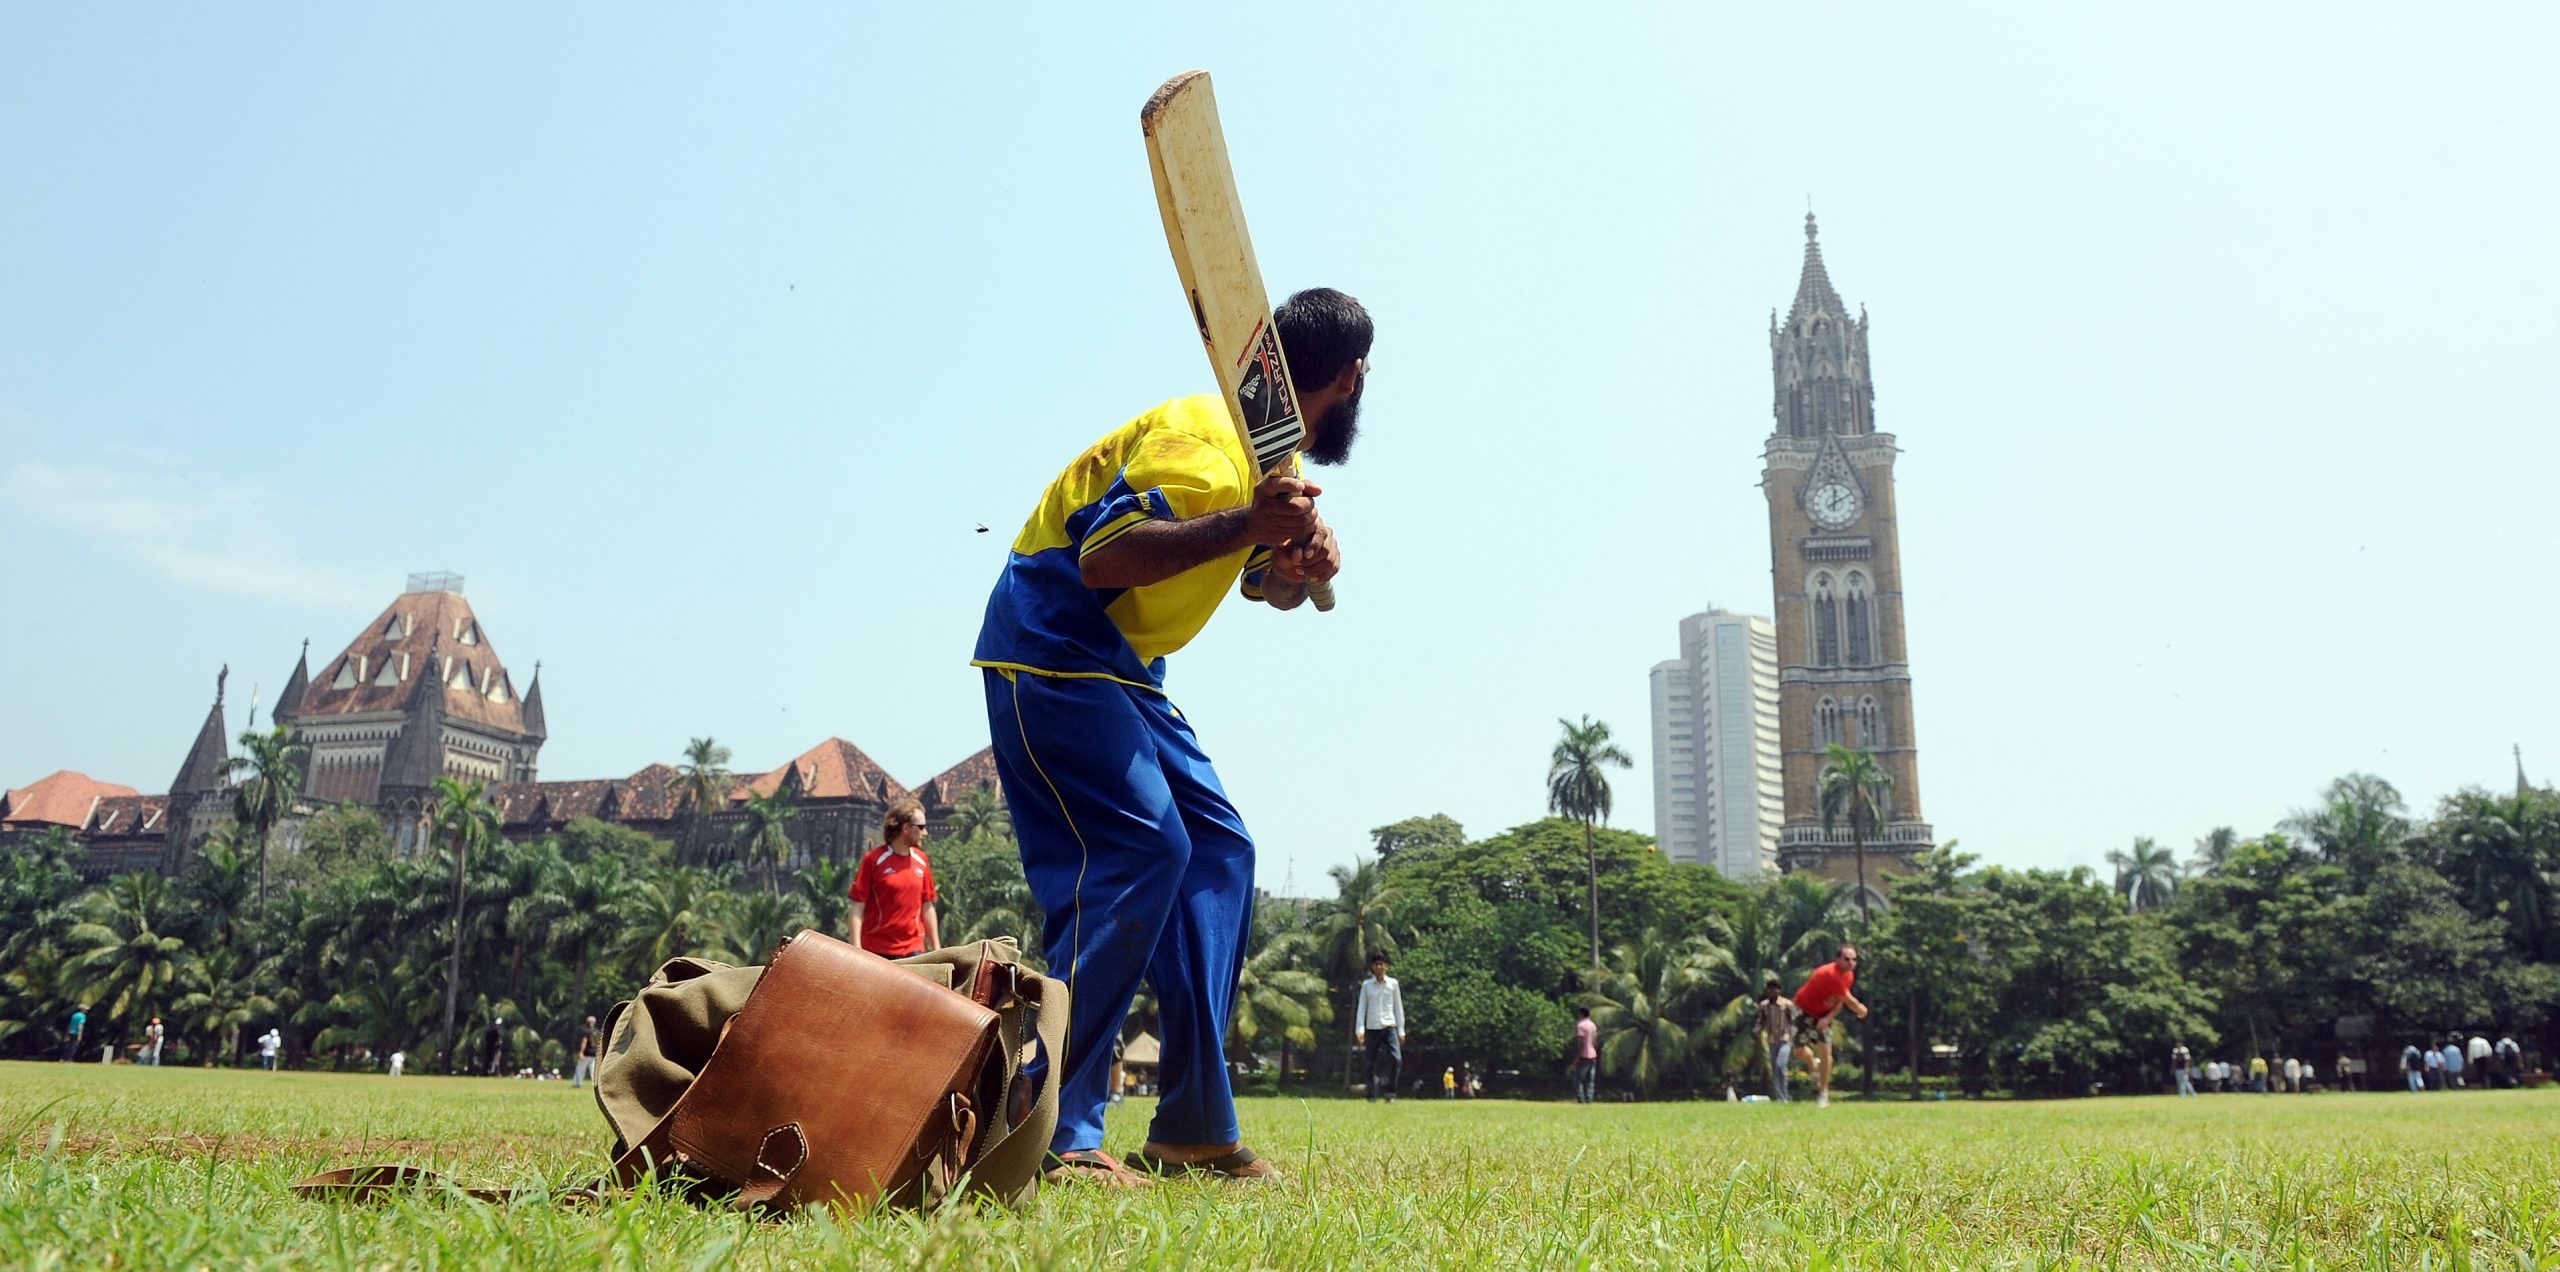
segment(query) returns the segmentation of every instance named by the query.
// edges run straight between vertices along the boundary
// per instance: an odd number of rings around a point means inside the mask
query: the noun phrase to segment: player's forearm
[[[1121,589],[1150,585],[1252,546],[1250,508],[1234,508],[1182,520],[1150,521],[1135,525],[1105,545],[1081,557],[1080,568],[1084,586],[1094,589]]]

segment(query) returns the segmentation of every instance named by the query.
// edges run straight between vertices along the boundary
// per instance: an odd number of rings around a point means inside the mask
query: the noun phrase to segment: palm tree
[[[2219,873],[2240,841],[2233,827],[2223,826],[2214,829],[2196,841],[2191,861],[2193,868],[2204,873]]]
[[[644,977],[672,957],[705,952],[722,940],[726,931],[721,905],[726,876],[693,866],[677,866],[635,881],[621,914],[624,937],[618,948],[632,974]]]
[[[1677,942],[1650,928],[1635,941],[1617,946],[1613,962],[1601,973],[1596,990],[1583,996],[1599,1032],[1598,1043],[1603,1070],[1632,1083],[1639,1093],[1648,1094],[1685,1073],[1699,1045],[1694,1014],[1703,982],[1698,947],[1692,942]]]
[[[78,951],[64,966],[65,977],[78,996],[94,1004],[100,1019],[124,1022],[147,1018],[178,995],[178,988],[198,963],[183,939],[167,932],[180,906],[162,875],[139,871],[119,877],[84,898],[81,921],[65,934],[66,945]]]
[[[625,867],[619,859],[607,857],[587,862],[566,864],[559,889],[568,902],[568,908],[545,933],[551,953],[574,968],[572,989],[567,1015],[572,1024],[589,1011],[587,995],[591,972],[596,960],[621,933],[619,916],[630,905],[634,889]]]
[[[465,888],[470,854],[499,839],[500,824],[495,808],[488,803],[482,783],[464,783],[450,777],[437,777],[434,786],[437,802],[430,819],[432,835],[444,845],[452,860],[451,950],[448,962],[442,1027],[437,1057],[440,1064],[451,1066],[460,987],[465,930]]]
[[[1009,811],[992,786],[983,783],[965,794],[951,812],[949,825],[953,837],[962,842],[974,840],[982,835],[1008,837],[1013,833]]]
[[[1892,776],[1879,765],[1872,754],[1833,743],[1818,777],[1816,793],[1826,835],[1838,820],[1846,819],[1851,829],[1855,851],[1859,907],[1862,929],[1872,923],[1871,900],[1866,868],[1865,845],[1869,833],[1889,823],[1893,788]]]
[[[1276,1036],[1280,1046],[1280,1077],[1284,1081],[1289,1068],[1289,1048],[1312,1049],[1318,1045],[1315,1026],[1332,1022],[1333,1014],[1324,978],[1304,966],[1317,957],[1317,945],[1311,934],[1295,930],[1272,938],[1244,962],[1236,989],[1230,1029],[1231,1054],[1245,1054],[1267,1036]]]
[[[732,776],[727,766],[731,758],[731,749],[719,745],[710,737],[690,739],[679,774],[676,790],[679,812],[689,811],[697,817],[706,817],[717,811],[724,805],[730,791]]]
[[[858,867],[858,860],[841,858],[820,858],[812,861],[795,874],[796,894],[803,902],[812,928],[832,934],[847,932],[849,916],[849,889]],[[977,938],[963,935],[960,942]]]
[[[1314,930],[1323,972],[1338,983],[1353,981],[1367,974],[1367,962],[1372,953],[1396,953],[1396,911],[1403,900],[1401,893],[1374,861],[1362,858],[1350,866],[1333,866],[1329,872],[1337,887],[1337,896],[1320,904]]]
[[[2324,792],[2318,807],[2296,811],[2281,824],[2281,829],[2313,840],[2324,859],[2368,870],[2400,846],[2409,833],[2402,796],[2389,782],[2373,774],[2351,773],[2334,780]]]
[[[1609,767],[1632,768],[1631,757],[1611,741],[1610,727],[1585,715],[1579,724],[1559,719],[1564,732],[1553,750],[1547,782],[1549,809],[1557,815],[1582,822],[1588,869],[1588,906],[1590,922],[1591,966],[1596,969],[1601,966],[1597,888],[1595,822],[1605,821],[1612,809],[1612,792],[1604,770]]]
[[[2136,837],[2130,850],[2109,850],[2105,859],[2116,871],[2116,887],[2126,894],[2130,913],[2153,908],[2175,894],[2178,872],[2174,854],[2149,837]]]
[[[798,811],[782,793],[766,794],[750,791],[744,803],[745,822],[742,828],[743,852],[767,877],[770,890],[778,899],[781,895],[781,872],[788,866],[793,849],[786,824],[798,815]]]
[[[238,740],[248,754],[227,759],[225,776],[245,772],[250,776],[233,788],[234,819],[251,829],[257,840],[258,915],[263,921],[267,909],[269,847],[274,827],[292,811],[299,794],[302,777],[300,762],[309,748],[292,740],[286,727],[278,726],[269,732],[245,731]]]
[[[549,933],[572,914],[574,903],[566,894],[566,864],[554,839],[546,838],[520,848],[501,840],[497,846],[502,856],[500,873],[505,881],[501,929],[510,944],[507,997],[521,997],[526,956],[547,946]]]

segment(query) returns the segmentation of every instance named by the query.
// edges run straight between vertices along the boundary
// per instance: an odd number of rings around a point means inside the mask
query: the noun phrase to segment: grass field
[[[2156,1098],[2020,1104],[1644,1105],[1253,1100],[1244,1112],[1250,1139],[1292,1173],[1276,1188],[1175,1184],[1137,1195],[1051,1189],[1033,1212],[759,1223],[666,1200],[628,1199],[597,1212],[416,1197],[369,1209],[300,1201],[286,1186],[323,1167],[388,1159],[438,1165],[473,1183],[544,1184],[600,1169],[606,1134],[589,1097],[558,1084],[0,1063],[0,1267],[563,1266],[1579,1267],[2362,1266],[2379,1268],[2560,1267],[2560,1095],[2542,1093]],[[1146,1107],[1129,1105],[1111,1123],[1115,1149],[1142,1137]]]

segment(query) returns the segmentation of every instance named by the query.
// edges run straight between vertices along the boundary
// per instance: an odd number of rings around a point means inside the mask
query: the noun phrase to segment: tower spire
[[[1806,243],[1798,290],[1789,315],[1789,326],[1798,318],[1810,312],[1825,312],[1845,315],[1845,306],[1832,284],[1820,249],[1818,223],[1814,213],[1808,209],[1805,218]]]
[[[227,680],[227,663],[218,675],[216,698],[170,789],[172,796],[197,794],[221,790],[228,782],[230,754],[223,699]]]
[[[2515,760],[2516,780],[2516,795],[2520,798],[2527,796],[2531,789],[2521,762],[2520,744],[2511,744]]]

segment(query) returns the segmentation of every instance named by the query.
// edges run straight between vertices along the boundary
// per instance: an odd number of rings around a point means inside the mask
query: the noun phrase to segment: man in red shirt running
[[[936,891],[929,860],[920,848],[926,834],[924,813],[918,800],[907,798],[893,802],[884,816],[884,845],[866,854],[859,863],[848,891],[852,943],[885,958],[900,958],[940,947]]]
[[[1816,968],[1792,998],[1797,1010],[1795,1021],[1795,1049],[1806,1052],[1813,1071],[1817,1090],[1817,1107],[1826,1107],[1833,1062],[1830,1027],[1843,1005],[1863,1020],[1868,1014],[1867,1008],[1851,993],[1860,956],[1854,946],[1842,945],[1834,962]]]

